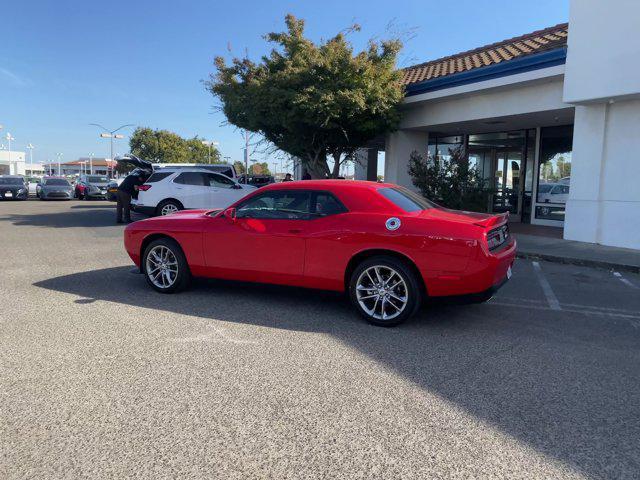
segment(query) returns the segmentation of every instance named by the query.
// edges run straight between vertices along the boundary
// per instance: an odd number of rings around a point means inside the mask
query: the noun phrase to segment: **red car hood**
[[[423,210],[418,216],[425,218],[433,218],[467,224],[471,224],[483,227],[488,227],[503,223],[508,219],[508,213],[496,214],[487,214],[474,212],[454,210],[443,208],[431,208],[433,209]]]

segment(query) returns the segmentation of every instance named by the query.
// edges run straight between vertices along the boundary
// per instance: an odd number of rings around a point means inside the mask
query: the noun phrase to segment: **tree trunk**
[[[326,154],[323,152],[316,152],[314,156],[309,155],[306,162],[303,165],[307,170],[313,179],[322,179],[330,177],[330,172],[326,160]]]

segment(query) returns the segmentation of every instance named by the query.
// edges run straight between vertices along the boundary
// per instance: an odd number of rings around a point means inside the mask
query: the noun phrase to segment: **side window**
[[[213,173],[209,173],[211,174],[207,174],[211,186],[219,188],[231,188],[235,185],[233,181],[226,176]]]
[[[279,192],[271,192],[256,196],[241,204],[236,211],[236,218],[242,218],[277,219],[294,219],[305,220],[310,218],[309,212],[310,194],[304,191],[283,191]]]
[[[330,193],[321,192],[317,192],[312,195],[311,213],[321,217],[343,213],[347,211],[343,204]]]
[[[208,178],[205,173],[199,172],[184,172],[179,174],[174,181],[174,183],[182,184],[186,185],[203,186],[209,186]]]
[[[174,172],[156,172],[151,175],[146,181],[146,183],[154,183],[160,181],[169,176]]]

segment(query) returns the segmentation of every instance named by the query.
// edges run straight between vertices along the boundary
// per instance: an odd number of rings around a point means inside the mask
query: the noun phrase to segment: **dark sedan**
[[[74,189],[67,179],[56,177],[45,177],[40,184],[39,193],[40,200],[59,199],[71,200],[74,196]]]
[[[0,200],[26,200],[28,197],[28,188],[22,176],[0,176]]]

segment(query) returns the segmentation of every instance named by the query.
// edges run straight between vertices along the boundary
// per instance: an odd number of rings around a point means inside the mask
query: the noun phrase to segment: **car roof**
[[[215,172],[211,170],[203,168],[195,167],[165,167],[157,169],[152,173],[165,173],[169,172],[172,173],[177,172],[184,173],[186,172],[207,173],[222,174],[219,172]]]
[[[333,191],[337,191],[351,189],[360,189],[377,190],[381,188],[395,187],[395,185],[387,183],[382,183],[370,181],[334,179],[324,179],[322,180],[306,180],[286,182],[281,182],[275,183],[262,187],[261,191],[276,189],[319,189]]]

